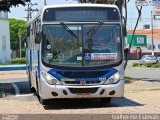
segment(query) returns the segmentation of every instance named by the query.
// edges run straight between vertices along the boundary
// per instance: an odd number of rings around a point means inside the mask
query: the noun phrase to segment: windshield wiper
[[[71,34],[74,38],[78,39],[78,36],[65,24],[63,23],[65,22],[60,22],[60,24],[64,27],[67,32]]]
[[[95,34],[104,23],[103,21],[100,21],[98,25],[91,27],[91,29],[86,33],[88,34],[87,39],[89,51],[91,50],[92,46],[92,40]]]

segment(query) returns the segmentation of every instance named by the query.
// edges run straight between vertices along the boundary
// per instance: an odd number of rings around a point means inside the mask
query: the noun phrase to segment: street
[[[159,81],[160,83],[160,69],[152,69],[154,68],[150,69],[145,69],[135,68],[129,69],[127,68],[125,72],[125,75],[137,80],[141,80],[152,81]]]
[[[0,0],[0,78],[0,120],[91,120],[154,120],[160,120],[160,59],[160,24],[158,20],[160,20],[160,0],[79,0],[54,0],[50,1],[44,0]],[[37,88],[34,94],[32,88]],[[29,80],[26,73],[28,70]],[[109,97],[120,97],[122,98],[111,98]],[[108,100],[103,98],[108,96]],[[59,98],[67,98],[65,99],[57,99]],[[53,97],[56,99],[51,99]]]
[[[155,74],[155,71],[151,70],[147,72],[150,73],[150,79],[152,79],[152,81],[146,81],[147,79],[142,80],[145,78],[145,74],[141,73],[143,75],[141,76],[134,77],[138,79],[139,80],[130,81],[125,84],[125,94],[124,98],[113,98],[111,104],[102,104],[99,99],[63,99],[51,100],[48,105],[43,106],[39,102],[37,96],[29,91],[29,85],[25,71],[18,71],[10,72],[12,71],[4,72],[0,72],[0,88],[3,88],[5,96],[6,97],[0,98],[0,105],[1,103],[0,112],[2,114],[28,114],[32,113],[37,114],[43,113],[44,114],[95,114],[134,114],[147,113],[145,114],[155,113],[159,114],[160,112],[160,106],[159,102],[160,96],[160,82],[158,78],[159,74]],[[134,70],[127,70],[126,75],[127,76],[129,76],[131,71],[134,76],[134,71],[138,73],[138,69],[132,69]],[[153,74],[157,75],[152,78],[151,78],[152,73]],[[153,80],[156,79],[155,81]]]

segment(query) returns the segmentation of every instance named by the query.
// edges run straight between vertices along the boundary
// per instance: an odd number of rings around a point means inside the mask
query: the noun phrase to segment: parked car
[[[158,54],[157,61],[157,63],[160,63],[160,54]]]
[[[143,55],[141,59],[139,61],[140,65],[144,65],[146,63],[151,63],[156,64],[157,62],[157,58],[155,56],[151,55]]]

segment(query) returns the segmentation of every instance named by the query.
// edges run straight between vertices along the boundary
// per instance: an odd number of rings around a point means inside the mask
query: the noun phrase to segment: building
[[[8,13],[4,12],[0,12],[0,64],[5,64],[10,63],[11,59],[11,55],[10,42],[10,37],[9,26]]]
[[[146,42],[147,40],[146,46],[132,46],[130,52],[130,59],[138,59],[137,52],[137,51],[140,47],[141,51],[141,56],[143,55],[150,54],[151,56],[152,52],[152,32],[149,28],[148,30],[146,29],[142,30],[136,30],[135,35],[146,35],[147,39]],[[160,54],[160,29],[154,29],[153,32],[153,48],[154,48],[153,52],[155,56],[159,56],[157,55]],[[128,31],[128,34],[132,34],[133,31]]]

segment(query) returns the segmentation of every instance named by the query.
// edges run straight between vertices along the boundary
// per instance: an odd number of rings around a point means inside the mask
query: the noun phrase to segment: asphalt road
[[[28,82],[26,73],[23,71],[22,73],[18,71],[16,72],[18,73],[14,72],[10,73],[10,75],[8,71],[8,74],[4,72],[0,72],[0,91],[1,95],[0,97],[3,97],[5,91],[5,96],[13,96],[17,94],[20,95],[30,94],[29,88],[29,84]],[[127,68],[125,73],[125,77],[126,76],[133,78],[134,80],[149,81],[156,82],[160,82],[160,69],[143,69],[131,68]]]
[[[159,70],[155,70],[133,69],[126,69],[126,75],[137,79],[139,81],[132,81],[126,84],[125,85],[125,94],[123,98],[113,98],[111,104],[102,104],[99,99],[71,99],[53,100],[49,101],[49,104],[44,106],[40,104],[37,97],[34,93],[30,93],[29,88],[29,84],[25,72],[11,72],[13,73],[0,72],[0,91],[4,89],[6,97],[0,99],[0,114],[6,115],[7,114],[15,114],[20,118],[19,114],[31,114],[29,115],[36,114],[30,118],[34,119],[39,116],[42,117],[36,120],[43,120],[44,116],[40,116],[41,115],[46,114],[45,120],[47,116],[51,120],[51,117],[48,115],[53,115],[53,120],[56,117],[61,119],[56,120],[64,120],[62,119],[70,116],[63,116],[66,115],[71,115],[74,119],[71,118],[71,120],[77,119],[82,120],[90,118],[93,120],[102,120],[101,118],[97,118],[99,114],[99,116],[106,115],[102,117],[106,120],[107,114],[110,114],[109,119],[111,119],[113,114],[140,114],[144,113],[149,114],[160,114],[160,106],[159,102],[160,96],[160,84],[159,80],[160,72]],[[148,82],[144,80],[151,80],[156,82]],[[83,119],[79,119],[84,115],[85,115]],[[73,116],[77,114],[79,116]],[[90,115],[96,115],[94,116],[89,116]],[[3,118],[7,116],[2,116]],[[28,120],[28,115],[26,119]],[[25,116],[20,116],[23,117]],[[1,115],[0,118],[1,119]]]
[[[140,80],[153,81],[160,81],[160,69],[146,69],[132,68],[127,68],[125,72],[125,76],[128,76],[136,80]]]

